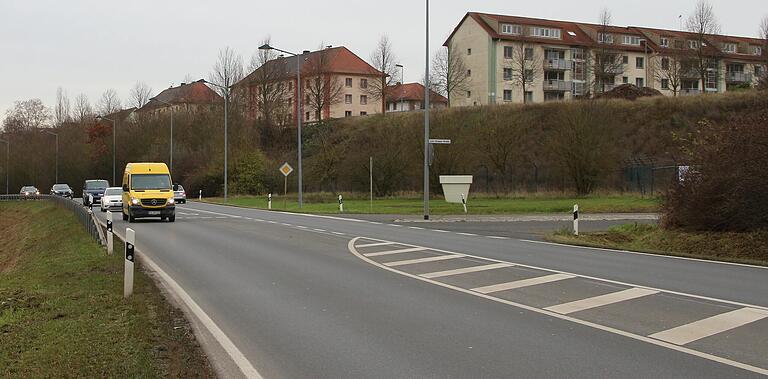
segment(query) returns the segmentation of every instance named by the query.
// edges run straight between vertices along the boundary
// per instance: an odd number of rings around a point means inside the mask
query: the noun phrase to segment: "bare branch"
[[[373,99],[381,101],[382,109],[382,113],[386,113],[386,94],[388,87],[394,85],[396,81],[395,77],[397,72],[397,59],[393,51],[393,49],[388,37],[384,34],[379,41],[376,50],[372,53],[370,58],[372,66],[384,74],[379,80],[375,80],[368,84],[367,92]]]
[[[143,82],[136,82],[136,83],[130,92],[130,100],[133,106],[137,108],[143,107],[149,100],[153,89]]]
[[[210,74],[211,82],[226,88],[229,88],[243,78],[243,63],[242,56],[238,54],[231,48],[227,46],[219,52],[218,59],[214,65],[213,70]],[[226,91],[217,87],[215,89],[221,96],[225,96]]]
[[[457,92],[468,90],[471,79],[467,70],[462,53],[453,43],[445,49],[441,49],[434,57],[432,62],[431,87],[441,94],[447,97],[449,101],[449,107],[451,104],[451,100]]]
[[[71,119],[71,111],[70,102],[68,96],[62,87],[57,88],[56,100],[56,104],[54,108],[54,121],[56,127],[60,126]]]
[[[121,110],[121,102],[118,96],[116,91],[113,89],[107,89],[102,95],[99,101],[98,107],[98,111],[103,115],[108,115],[116,112]]]

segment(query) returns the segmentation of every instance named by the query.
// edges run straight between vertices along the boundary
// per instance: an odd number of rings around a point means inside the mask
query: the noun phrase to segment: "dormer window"
[[[728,53],[736,53],[737,51],[737,45],[733,43],[724,43],[722,49],[723,52]]]
[[[506,24],[502,24],[501,27],[501,33],[503,34],[514,35],[518,35],[522,34],[522,26],[520,25]]]
[[[758,56],[762,56],[763,52],[762,47],[758,46],[754,46],[753,49],[753,54]]]
[[[561,39],[561,29],[552,28],[536,27],[532,27],[530,33],[531,36],[535,37],[546,38],[557,39]]]
[[[660,46],[663,47],[668,48],[669,46],[669,39],[667,38],[660,38]]]
[[[624,35],[623,38],[623,44],[626,45],[632,45],[639,46],[640,44],[641,38],[636,36],[632,36]]]
[[[689,40],[689,48],[692,49],[698,49],[699,45],[698,41],[693,40]]]
[[[601,43],[608,44],[612,44],[613,42],[613,35],[605,33],[598,33],[598,42]]]

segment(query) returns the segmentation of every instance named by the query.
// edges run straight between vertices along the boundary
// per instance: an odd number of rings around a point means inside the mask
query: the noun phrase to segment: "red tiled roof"
[[[174,104],[212,104],[222,102],[223,98],[204,83],[200,81],[184,84],[177,87],[172,87],[165,90],[154,97],[160,101],[150,101],[138,111],[148,111],[168,106],[164,102]]]
[[[407,83],[405,84],[399,84],[387,87],[387,101],[423,101],[425,96],[425,88],[423,84],[419,83]],[[441,95],[431,90],[431,96],[430,101],[435,102],[448,103],[448,99]]]

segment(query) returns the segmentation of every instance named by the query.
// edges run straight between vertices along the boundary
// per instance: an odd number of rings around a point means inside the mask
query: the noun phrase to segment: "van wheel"
[[[171,216],[169,216],[168,219],[168,221],[172,223],[175,222],[175,215]]]

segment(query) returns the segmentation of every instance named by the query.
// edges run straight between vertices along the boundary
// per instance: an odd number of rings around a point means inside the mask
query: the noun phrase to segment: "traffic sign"
[[[287,162],[280,167],[279,171],[286,177],[290,175],[294,170]]]
[[[429,143],[432,144],[438,144],[449,145],[453,142],[449,139],[429,139]]]

